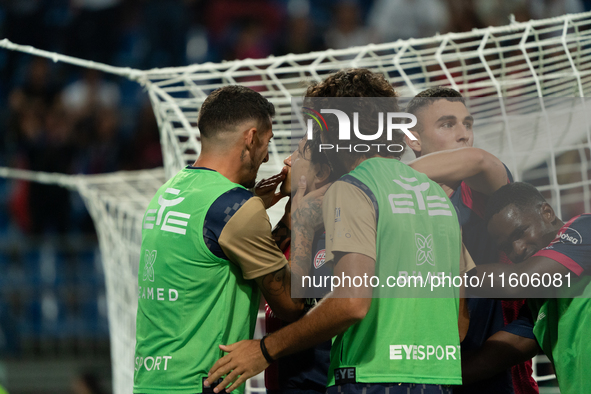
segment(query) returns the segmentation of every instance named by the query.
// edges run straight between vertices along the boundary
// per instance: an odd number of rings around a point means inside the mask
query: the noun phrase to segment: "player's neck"
[[[549,244],[555,239],[558,234],[560,230],[564,225],[565,223],[561,220],[556,217],[554,221],[553,223],[552,221],[552,231],[550,231],[545,235],[544,244]]]
[[[554,225],[554,229],[556,230],[556,234],[558,234],[559,230],[566,224],[564,222],[556,217]]]
[[[365,161],[369,159],[376,158],[386,158],[390,159],[392,157],[385,157],[377,154],[372,156],[366,156],[368,157],[363,156],[357,159],[351,167],[350,165],[349,172],[353,170],[358,166]]]
[[[193,165],[195,167],[202,167],[214,170],[235,183],[240,183],[242,171],[242,166],[239,160],[235,158],[240,156],[238,151],[238,156],[236,156],[236,152],[228,151],[222,154],[218,153],[208,153],[202,152]]]

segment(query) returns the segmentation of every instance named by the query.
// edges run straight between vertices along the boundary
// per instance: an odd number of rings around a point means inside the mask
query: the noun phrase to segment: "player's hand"
[[[260,197],[263,200],[266,210],[274,205],[281,199],[287,196],[280,192],[276,192],[277,188],[285,179],[287,175],[287,168],[284,167],[279,174],[273,176],[262,180],[257,183],[254,190],[256,196]]]
[[[220,345],[219,348],[228,354],[218,360],[210,370],[207,379],[204,383],[208,386],[223,376],[227,375],[219,385],[214,388],[215,393],[222,392],[228,385],[232,383],[230,387],[225,390],[229,393],[237,388],[248,379],[258,374],[264,370],[270,365],[266,360],[262,353],[260,345],[260,340],[245,340],[229,345]]]
[[[323,226],[322,203],[324,196],[331,184],[324,185],[324,186],[305,195],[307,185],[305,176],[302,176],[299,181],[297,191],[293,197],[291,202],[292,222],[295,225],[315,230],[319,230]]]

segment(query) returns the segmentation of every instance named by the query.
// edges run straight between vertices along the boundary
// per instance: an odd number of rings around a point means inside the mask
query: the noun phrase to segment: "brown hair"
[[[367,69],[348,69],[336,72],[322,81],[311,84],[307,89],[304,101],[304,107],[329,108],[330,98],[361,98],[347,103],[347,109],[338,108],[349,114],[349,119],[353,119],[352,112],[357,112],[364,115],[364,122],[358,126],[373,133],[378,127],[378,112],[399,112],[398,100],[387,100],[380,102],[367,98],[397,98],[398,94],[390,83],[386,80],[382,74],[375,73]],[[367,158],[377,156],[396,158],[400,158],[402,152],[389,152],[384,148],[377,152],[372,150],[363,153],[342,151],[338,152],[334,149],[325,151],[334,174],[339,177],[348,172],[361,156]],[[322,136],[322,142],[336,146],[339,144],[338,135],[331,130],[338,130],[338,125],[334,116],[328,116],[326,120],[329,132],[324,130]],[[387,140],[387,135],[384,131],[381,137],[371,143],[376,144],[398,144],[404,147],[403,133],[394,133],[391,141]],[[321,142],[320,130],[315,129],[314,138],[307,142],[307,148],[314,151],[318,150]],[[361,140],[352,134],[349,143],[354,144],[366,144],[368,141]],[[312,162],[315,163],[315,159],[319,155],[312,155]]]

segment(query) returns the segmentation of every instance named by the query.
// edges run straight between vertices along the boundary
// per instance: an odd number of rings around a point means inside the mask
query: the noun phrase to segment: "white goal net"
[[[476,97],[469,104],[475,120],[475,145],[496,155],[505,162],[517,180],[530,181],[540,188],[558,212],[570,215],[591,210],[590,152],[591,140],[589,108],[584,98],[591,89],[591,12],[479,30],[345,49],[252,60],[246,60],[143,71],[111,67],[0,41],[1,46],[108,72],[132,79],[143,85],[149,94],[160,129],[165,169],[161,170],[61,179],[61,183],[77,188],[84,198],[98,230],[106,276],[113,371],[114,393],[132,393],[134,360],[135,316],[137,305],[137,274],[141,237],[141,220],[146,206],[158,187],[185,165],[193,163],[200,153],[199,131],[195,124],[200,106],[210,92],[226,84],[241,84],[255,89],[275,104],[277,114],[274,120],[274,140],[270,147],[270,161],[261,168],[260,178],[278,172],[291,148],[291,98],[303,95],[307,81],[316,81],[339,69],[361,67],[383,73],[404,97],[411,97],[425,88],[441,85],[451,86],[468,97]],[[270,214],[276,220],[281,216],[281,207]],[[20,176],[10,170],[4,170],[4,176]]]
[[[279,171],[284,157],[291,153],[291,98],[303,96],[307,81],[316,81],[339,69],[361,67],[384,73],[403,97],[411,97],[425,88],[447,84],[467,97],[476,97],[470,108],[476,121],[475,136],[476,145],[496,155],[506,163],[517,179],[534,181],[561,213],[561,196],[568,194],[567,204],[575,203],[572,195],[585,196],[584,210],[589,210],[589,187],[587,173],[582,169],[588,167],[590,134],[585,103],[582,99],[591,89],[591,14],[586,13],[472,31],[468,33],[452,33],[431,38],[402,40],[391,43],[262,59],[203,64],[184,67],[151,70],[142,75],[141,81],[147,87],[161,132],[166,174],[171,176],[187,164],[193,163],[200,151],[199,134],[196,122],[200,105],[212,90],[228,84],[241,84],[258,91],[275,104],[277,113],[273,126],[275,137],[271,145],[270,161],[261,168],[261,176],[267,176]],[[569,161],[569,166],[556,170],[561,161]],[[566,174],[573,172],[574,166],[580,166],[576,171],[578,178]],[[548,122],[550,115],[561,117]],[[527,170],[537,169],[532,175]]]

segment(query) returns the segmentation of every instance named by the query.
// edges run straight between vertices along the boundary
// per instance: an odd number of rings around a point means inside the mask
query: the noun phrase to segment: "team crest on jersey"
[[[149,251],[150,250],[145,250],[145,263],[144,270],[143,281],[150,280],[148,281],[154,282],[154,268],[153,266],[156,259],[157,254],[157,250]]]
[[[434,261],[433,250],[433,238],[431,233],[426,237],[421,234],[415,232],[415,240],[417,248],[416,258],[417,262],[417,265],[423,265],[425,262],[433,266],[435,265]]]
[[[314,266],[317,270],[318,269],[325,264],[325,249],[320,249],[316,254],[314,260]]]

